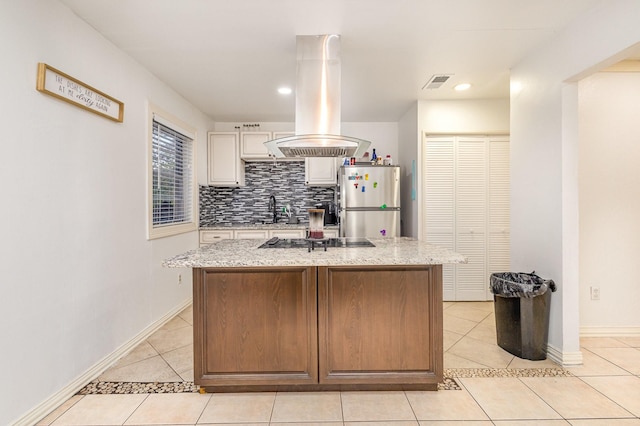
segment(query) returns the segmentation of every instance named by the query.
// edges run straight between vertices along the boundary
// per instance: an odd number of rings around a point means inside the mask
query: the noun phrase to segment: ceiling
[[[342,122],[396,121],[418,100],[452,99],[505,98],[509,96],[509,70],[530,53],[540,48],[579,15],[601,3],[602,0],[239,0],[60,0],[78,16],[215,121],[247,122],[294,121],[295,95],[281,96],[275,89],[286,84],[295,89],[296,57],[296,35],[341,34],[342,90]],[[434,74],[454,74],[440,89],[421,89]],[[470,82],[473,88],[465,92],[455,92],[452,87],[459,82]]]

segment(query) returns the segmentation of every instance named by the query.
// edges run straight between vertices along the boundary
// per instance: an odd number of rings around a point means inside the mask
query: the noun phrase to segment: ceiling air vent
[[[422,90],[427,89],[437,89],[441,87],[452,75],[453,74],[441,74],[437,75],[433,75],[430,79],[422,88]]]

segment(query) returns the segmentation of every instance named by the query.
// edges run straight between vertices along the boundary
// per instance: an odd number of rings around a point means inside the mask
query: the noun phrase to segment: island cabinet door
[[[442,269],[440,265],[430,266],[362,266],[318,267],[319,383],[324,384],[361,385],[397,385],[407,389],[435,390],[442,379],[443,370],[442,315]]]
[[[249,268],[205,268],[195,269],[193,282],[194,340],[194,382],[204,388],[234,388],[264,386],[293,385],[317,383],[317,291],[315,267],[253,267]]]

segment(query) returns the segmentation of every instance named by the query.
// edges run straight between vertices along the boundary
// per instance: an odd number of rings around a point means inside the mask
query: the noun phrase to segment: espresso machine
[[[328,201],[319,203],[315,204],[315,209],[323,209],[325,213],[324,214],[324,225],[337,225],[337,217],[336,206],[334,202]]]

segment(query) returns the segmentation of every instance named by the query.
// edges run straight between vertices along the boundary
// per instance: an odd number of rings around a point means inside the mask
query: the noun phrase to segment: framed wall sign
[[[89,111],[117,122],[123,122],[124,112],[124,104],[116,99],[70,76],[44,63],[38,63],[37,90]]]

